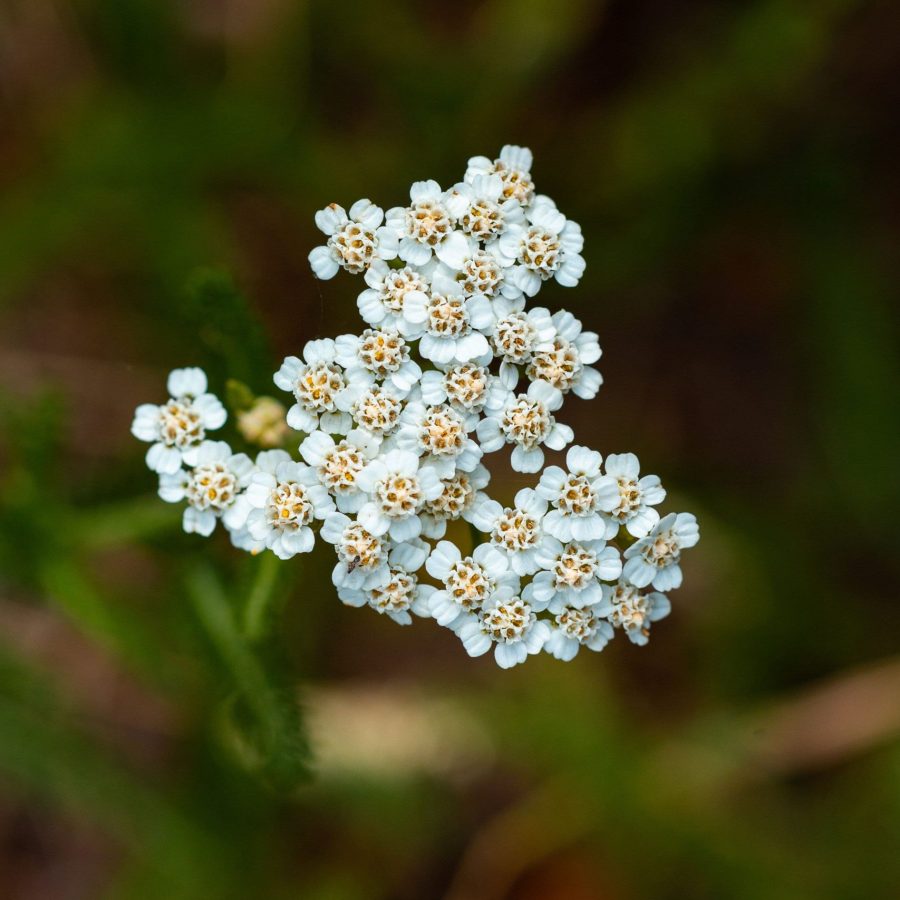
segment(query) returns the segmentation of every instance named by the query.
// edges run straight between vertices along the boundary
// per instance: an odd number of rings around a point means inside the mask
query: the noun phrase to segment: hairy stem
[[[280,573],[280,561],[272,552],[263,552],[257,559],[257,571],[244,609],[243,630],[246,637],[253,642],[259,641],[267,635],[272,619],[272,606]]]

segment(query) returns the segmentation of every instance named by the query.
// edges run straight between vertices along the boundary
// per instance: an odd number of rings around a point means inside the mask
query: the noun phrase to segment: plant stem
[[[257,658],[242,638],[235,623],[233,614],[221,585],[211,570],[206,567],[199,567],[190,573],[187,584],[191,600],[220,658],[230,673],[236,688],[256,715],[264,737],[263,744],[267,750],[273,739],[277,717],[277,708],[265,674]]]
[[[264,551],[258,558],[257,571],[244,609],[243,630],[246,637],[254,643],[267,635],[271,621],[272,602],[275,596],[280,570],[280,561],[273,553]]]

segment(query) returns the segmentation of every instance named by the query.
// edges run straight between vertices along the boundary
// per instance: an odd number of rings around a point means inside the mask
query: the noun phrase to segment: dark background
[[[392,898],[620,900],[682,898],[887,900],[900,894],[900,679],[897,540],[898,368],[896,302],[899,197],[900,11],[894,2],[772,0],[590,3],[577,0],[367,4],[254,0],[3,0],[0,20],[0,896],[14,900],[86,898]],[[618,637],[605,652],[564,665],[543,657],[508,673],[466,656],[453,635],[425,621],[408,628],[336,602],[324,551],[275,567],[232,550],[221,533],[208,542],[180,534],[178,511],[161,503],[128,426],[136,403],[162,400],[165,373],[176,365],[203,364],[220,394],[227,375],[274,395],[270,372],[308,339],[357,329],[358,278],[315,282],[307,266],[316,208],[365,196],[386,208],[403,202],[413,179],[460,180],[470,154],[494,155],[508,141],[533,148],[536,184],[585,230],[587,274],[576,290],[545,286],[540,303],[570,309],[600,334],[605,385],[592,403],[571,399],[563,413],[580,440],[606,453],[633,450],[670,490],[666,508],[696,512],[703,540],[686,558],[686,583],[643,650]],[[492,458],[501,500],[526,481]],[[246,620],[253,602],[271,611],[260,626]]]

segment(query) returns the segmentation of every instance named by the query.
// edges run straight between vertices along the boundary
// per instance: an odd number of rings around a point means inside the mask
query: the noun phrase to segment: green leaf
[[[188,326],[192,327],[199,341],[206,349],[210,357],[207,365],[215,383],[225,383],[229,378],[251,386],[259,377],[259,373],[271,370],[271,359],[267,341],[258,317],[227,274],[212,268],[195,271],[189,280],[184,303],[181,311]]]

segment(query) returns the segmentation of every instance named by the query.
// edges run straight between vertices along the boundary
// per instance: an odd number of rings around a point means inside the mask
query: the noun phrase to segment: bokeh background
[[[900,500],[896,293],[900,228],[900,9],[888,0],[663,0],[340,3],[259,0],[2,0],[0,25],[0,896],[11,900],[291,898],[322,900],[619,900],[699,898],[886,900],[900,895],[900,627],[896,515]],[[470,154],[495,154],[506,141],[533,147],[537,185],[584,227],[588,272],[576,291],[546,286],[541,302],[570,308],[601,336],[605,384],[595,402],[570,401],[564,414],[582,441],[607,452],[633,450],[669,486],[668,508],[697,512],[703,540],[686,558],[686,583],[645,649],[618,637],[606,651],[563,666],[547,657],[503,673],[488,659],[469,660],[451,634],[425,621],[408,628],[335,601],[325,552],[277,566],[233,551],[222,534],[209,541],[180,534],[178,511],[161,503],[128,427],[136,403],[163,399],[165,373],[174,365],[203,364],[220,392],[228,374],[267,394],[276,364],[310,338],[355,329],[357,278],[315,282],[306,266],[316,208],[367,196],[386,208],[403,201],[412,179],[459,180]],[[524,483],[497,454],[494,484],[502,499]]]

